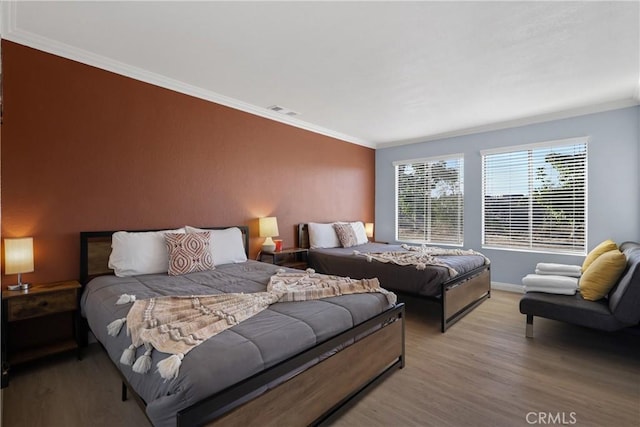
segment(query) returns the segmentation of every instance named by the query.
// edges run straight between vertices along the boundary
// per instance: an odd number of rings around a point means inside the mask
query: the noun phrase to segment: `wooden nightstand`
[[[266,262],[286,267],[299,269],[303,270],[307,268],[307,262],[308,250],[301,248],[286,248],[279,251],[261,251],[259,255],[259,261]]]
[[[40,284],[32,285],[27,291],[2,291],[2,380],[5,385],[10,366],[38,359],[50,355],[72,350],[77,350],[80,357],[77,331],[78,301],[78,291],[81,286],[78,281],[66,281],[46,284]]]

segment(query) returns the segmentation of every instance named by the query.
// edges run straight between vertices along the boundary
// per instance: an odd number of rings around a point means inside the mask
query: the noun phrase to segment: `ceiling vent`
[[[300,113],[294,111],[281,106],[275,105],[271,105],[273,106],[268,107],[268,109],[278,113],[290,116],[296,116],[300,114]]]

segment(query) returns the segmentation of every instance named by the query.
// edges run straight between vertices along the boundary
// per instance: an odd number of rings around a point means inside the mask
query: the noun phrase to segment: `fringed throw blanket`
[[[417,270],[424,270],[427,265],[432,265],[447,268],[452,278],[460,274],[456,270],[436,257],[440,256],[461,255],[473,255],[482,256],[485,261],[485,265],[490,264],[489,259],[482,254],[473,250],[453,249],[448,249],[436,247],[418,246],[412,246],[404,244],[400,246],[406,251],[395,251],[368,253],[363,253],[358,251],[354,251],[354,255],[361,255],[366,257],[370,263],[374,260],[385,263],[392,263],[403,266],[414,265]]]
[[[348,278],[318,274],[310,269],[305,272],[288,273],[281,269],[271,278],[266,292],[192,296],[170,296],[153,298],[145,300],[136,300],[134,295],[122,295],[116,304],[133,303],[127,317],[113,321],[107,327],[109,335],[117,336],[125,321],[132,343],[123,353],[120,362],[127,365],[133,365],[133,372],[146,373],[151,369],[151,353],[153,349],[172,355],[157,364],[158,371],[165,380],[177,377],[180,365],[185,354],[211,337],[251,317],[277,302],[302,301],[319,299],[341,295],[373,292],[385,294],[390,304],[396,304],[396,295],[382,288],[377,279],[352,280]],[[145,351],[136,361],[136,349],[144,345]]]

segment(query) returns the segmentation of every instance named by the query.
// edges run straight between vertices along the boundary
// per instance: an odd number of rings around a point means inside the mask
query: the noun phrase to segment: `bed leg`
[[[533,315],[527,313],[526,318],[526,332],[525,334],[527,338],[533,338]]]
[[[127,400],[127,387],[124,381],[122,381],[121,398],[123,402]]]
[[[405,366],[405,342],[406,344],[405,337],[405,310],[403,305],[399,318],[402,322],[402,345],[401,362],[400,369],[404,368]]]
[[[441,297],[440,306],[441,328],[441,333],[445,333],[447,329],[448,325],[447,324],[446,311],[447,297],[446,288],[443,283],[441,286]]]

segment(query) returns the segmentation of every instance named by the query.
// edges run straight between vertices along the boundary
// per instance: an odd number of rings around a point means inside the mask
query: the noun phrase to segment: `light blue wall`
[[[465,170],[464,247],[481,251],[492,260],[492,281],[520,285],[522,277],[533,270],[537,262],[553,262],[573,264],[581,264],[584,257],[485,249],[481,248],[481,223],[482,201],[481,174],[481,150],[584,136],[588,136],[588,216],[587,245],[590,250],[603,240],[610,238],[619,243],[628,240],[640,241],[640,106],[507,129],[376,150],[376,179],[375,232],[376,240],[393,242],[395,238],[395,202],[394,161],[458,153],[464,153]]]

